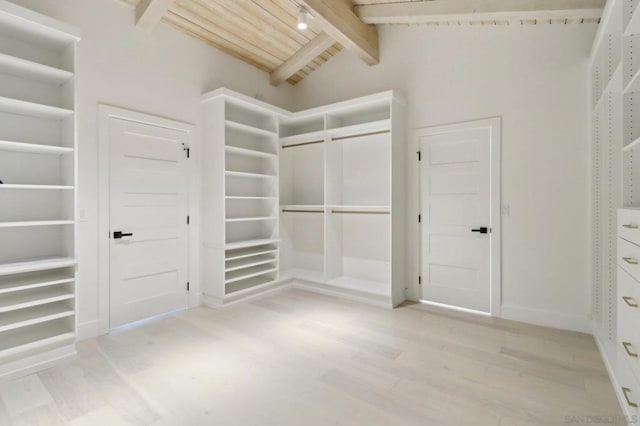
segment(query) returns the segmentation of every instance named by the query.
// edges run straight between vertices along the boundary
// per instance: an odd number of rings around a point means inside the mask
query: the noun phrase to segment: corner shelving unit
[[[295,113],[288,112],[225,89],[220,89],[204,96],[205,154],[207,165],[205,192],[209,200],[204,212],[209,224],[205,239],[206,265],[205,304],[218,306],[284,285],[291,285],[325,293],[341,295],[387,306],[395,306],[405,300],[405,193],[404,166],[406,158],[406,138],[405,103],[396,93],[388,92]]]
[[[0,146],[0,239],[0,311],[0,380],[36,371],[75,354],[76,306],[75,300],[76,234],[75,230],[76,192],[75,54],[78,31],[62,23],[4,0],[0,0]]]

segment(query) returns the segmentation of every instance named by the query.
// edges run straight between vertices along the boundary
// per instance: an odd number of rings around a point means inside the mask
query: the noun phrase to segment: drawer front
[[[619,312],[617,317],[618,321],[618,351],[620,355],[626,362],[635,376],[636,380],[640,381],[640,324],[635,315],[630,315],[629,309]],[[640,397],[640,392],[638,396]]]
[[[640,383],[633,373],[632,374],[629,368],[626,355],[623,355],[621,351],[618,351],[618,376],[616,377],[619,387],[616,392],[620,392],[623,406],[626,414],[632,416],[638,416],[640,413]]]
[[[617,293],[617,311],[619,315],[624,315],[628,317],[640,327],[640,282],[636,281],[632,276],[621,267],[618,267],[618,274],[617,278],[618,282]]]
[[[640,246],[637,246],[619,237],[618,240],[617,263],[636,280],[640,282]]]
[[[618,236],[636,244],[640,245],[640,210],[618,210]]]

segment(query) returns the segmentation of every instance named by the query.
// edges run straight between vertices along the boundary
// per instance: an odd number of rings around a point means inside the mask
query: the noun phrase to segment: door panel
[[[423,158],[421,162],[421,194],[423,218],[422,225],[422,299],[434,302],[486,312],[491,309],[491,234],[476,233],[471,230],[481,227],[491,228],[491,140],[490,127],[453,130],[437,134],[425,134],[418,140]]]
[[[188,143],[186,133],[174,130],[112,118],[110,122],[110,206],[111,247],[110,284],[110,328],[177,310],[187,307],[187,193],[188,189],[186,160],[182,145]],[[115,230],[134,234],[120,239],[112,238]]]

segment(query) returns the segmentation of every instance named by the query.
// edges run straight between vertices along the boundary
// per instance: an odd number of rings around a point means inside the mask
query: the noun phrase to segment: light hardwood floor
[[[565,416],[623,416],[592,336],[460,313],[414,304],[393,311],[297,290],[289,290],[264,299],[219,310],[197,308],[79,344],[79,357],[70,363],[28,377],[0,385],[0,425],[244,425],[267,426],[364,425],[368,426],[435,425],[567,425],[577,418]]]

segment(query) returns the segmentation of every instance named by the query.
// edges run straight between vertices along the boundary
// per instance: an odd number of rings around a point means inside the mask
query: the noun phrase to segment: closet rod
[[[385,130],[381,131],[373,132],[358,134],[348,136],[336,137],[332,137],[332,141],[337,141],[356,138],[361,137],[370,136],[389,133],[392,131],[390,130]]]
[[[294,144],[284,145],[282,147],[283,149],[301,146],[314,144],[323,143],[324,143],[324,140],[313,140],[315,141],[311,141]]]
[[[360,211],[340,210],[333,210],[330,212],[337,214],[366,214],[385,215],[389,215],[390,213],[391,212],[383,211]]]
[[[324,213],[324,211],[322,210],[301,210],[287,209],[283,209],[282,212],[285,213]]]

